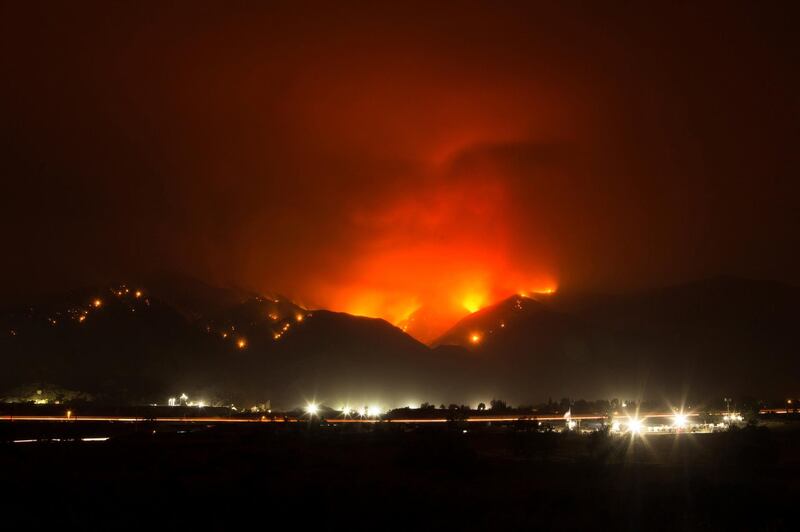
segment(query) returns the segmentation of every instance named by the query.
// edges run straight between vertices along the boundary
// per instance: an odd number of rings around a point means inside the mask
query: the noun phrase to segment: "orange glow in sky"
[[[287,123],[298,126],[281,132],[281,138],[296,136],[303,146],[321,142],[319,158],[291,159],[287,172],[322,176],[311,184],[314,195],[288,187],[269,191],[278,194],[302,194],[304,210],[315,223],[289,224],[286,233],[274,234],[275,220],[297,216],[288,197],[265,220],[250,221],[238,237],[243,243],[268,241],[273,248],[248,245],[243,267],[247,276],[261,277],[264,291],[280,290],[307,308],[321,308],[384,319],[422,341],[432,341],[464,317],[520,291],[552,286],[557,275],[555,235],[563,219],[560,208],[564,200],[547,182],[570,183],[563,165],[552,163],[560,160],[560,141],[571,139],[572,107],[565,105],[565,94],[537,84],[526,91],[507,91],[490,81],[454,88],[451,73],[444,74],[432,65],[420,65],[399,84],[390,81],[380,69],[366,69],[349,81],[342,78],[338,67],[324,66],[285,104]],[[421,71],[425,73],[425,84],[415,83]],[[262,152],[258,151],[258,169],[263,166]],[[529,116],[519,114],[521,107],[529,110]]]
[[[100,279],[144,279],[151,272],[181,272],[215,286],[238,286],[261,294],[280,293],[303,306],[382,318],[420,339],[432,340],[467,315],[517,293],[543,300],[554,290],[613,293],[729,274],[800,283],[796,254],[796,178],[796,113],[772,111],[796,108],[800,79],[784,10],[707,9],[726,31],[724,43],[695,8],[654,17],[645,10],[584,10],[558,2],[425,2],[424,11],[408,1],[367,8],[355,2],[324,2],[312,17],[295,2],[212,3],[207,9],[128,13],[128,2],[104,2],[104,9],[73,9],[75,2],[6,2],[14,5],[5,33],[17,46],[2,58],[15,83],[0,83],[4,122],[15,124],[14,134],[3,138],[5,174],[17,176],[4,193],[5,245],[16,252],[0,264],[6,283],[0,286],[1,301],[29,301],[31,296],[97,284]],[[84,309],[103,313],[112,295],[105,291],[86,297]],[[135,286],[129,293],[144,302],[151,288]],[[724,193],[724,200],[709,201],[709,190]]]
[[[527,287],[526,293],[546,293],[556,286],[546,261],[527,258],[514,239],[514,221],[509,217],[511,194],[502,180],[480,176],[454,181],[441,181],[409,196],[405,194],[386,204],[362,207],[352,214],[353,232],[362,237],[348,256],[350,267],[337,278],[319,285],[316,290],[317,300],[312,305],[364,316],[382,318],[404,330],[421,341],[432,341],[466,315],[478,311],[518,292],[520,286]]]

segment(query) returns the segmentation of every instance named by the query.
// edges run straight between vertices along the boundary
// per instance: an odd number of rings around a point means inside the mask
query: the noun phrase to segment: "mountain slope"
[[[702,398],[738,394],[767,396],[795,393],[800,380],[799,289],[778,283],[725,278],[717,278],[647,292],[615,296],[557,295],[540,302],[516,296],[466,317],[439,339],[436,344],[455,344],[469,349],[474,355],[490,361],[512,394],[524,394],[526,389],[538,391],[538,396],[554,394],[609,397],[664,396],[672,398],[690,396]]]
[[[399,401],[437,400],[437,385],[450,370],[454,357],[436,357],[430,349],[384,321],[325,311],[309,311],[282,297],[240,296],[230,299],[229,293],[205,290],[197,297],[190,293],[173,305],[175,291],[119,286],[86,289],[52,297],[34,306],[12,309],[1,314],[0,350],[6,370],[0,377],[1,390],[36,382],[50,383],[68,389],[88,392],[100,399],[117,402],[161,402],[186,390],[191,395],[249,403],[270,401],[275,405],[297,406],[305,397],[331,401],[385,401],[389,406]]]
[[[287,299],[201,288],[202,295],[176,298],[174,290],[137,286],[98,287],[52,296],[33,305],[0,312],[1,389],[42,382],[84,392],[109,401],[161,402],[184,391],[191,395],[246,404],[263,403],[293,407],[312,398],[329,404],[378,402],[390,406],[414,402],[477,402],[499,397],[515,403],[541,400],[548,397],[692,397],[701,399],[743,394],[767,397],[797,396],[800,373],[798,313],[799,289],[782,284],[732,279],[717,279],[620,296],[557,295],[538,301],[516,295],[464,318],[429,347],[384,321],[319,310],[307,310]]]

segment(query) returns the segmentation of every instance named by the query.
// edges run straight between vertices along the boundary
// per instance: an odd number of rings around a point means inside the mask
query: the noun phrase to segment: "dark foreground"
[[[223,427],[152,432],[149,427],[103,442],[61,442],[0,445],[0,470],[6,491],[1,504],[3,528],[76,525],[89,529],[231,528],[250,523],[260,529],[318,527],[355,529],[514,529],[525,528],[582,530],[797,530],[797,503],[800,497],[800,430],[786,425],[713,434],[653,435],[639,438],[547,433],[517,431],[512,428],[472,427],[465,434],[462,427],[310,427],[303,423],[279,426]]]

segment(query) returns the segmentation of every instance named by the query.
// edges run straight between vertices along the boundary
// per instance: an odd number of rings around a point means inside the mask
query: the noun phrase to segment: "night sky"
[[[514,292],[552,289],[599,292],[627,291],[725,274],[799,283],[800,58],[797,3],[610,4],[593,2],[401,2],[391,7],[375,2],[261,2],[175,3],[1,2],[0,7],[0,145],[3,301],[17,301],[45,292],[144,275],[157,270],[180,271],[214,283],[285,294],[306,305],[382,317],[396,323],[420,307],[435,307],[444,313],[482,306]]]

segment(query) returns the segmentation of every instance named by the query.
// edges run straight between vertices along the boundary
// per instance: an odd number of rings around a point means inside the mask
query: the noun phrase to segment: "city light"
[[[673,425],[675,428],[682,429],[686,427],[687,423],[687,416],[682,413],[676,413],[673,419]]]
[[[629,432],[633,434],[640,434],[643,430],[643,425],[642,421],[637,418],[629,418],[627,426]]]
[[[296,321],[298,322],[302,322],[304,318],[305,317],[301,314],[297,314],[295,317]]]
[[[98,308],[102,306],[102,300],[100,299],[95,299],[92,304],[95,308]]]
[[[366,413],[368,418],[369,417],[376,417],[380,416],[382,412],[381,408],[375,405],[370,405],[372,406],[367,407]]]
[[[313,417],[314,416],[318,414],[319,410],[319,406],[315,403],[311,403],[307,404],[305,410],[307,414]]]
[[[244,349],[247,345],[247,343],[245,339],[241,338],[237,341],[237,347],[240,349]]]
[[[478,333],[472,333],[470,336],[470,342],[473,344],[477,344],[481,342],[482,336]]]
[[[135,297],[137,298],[141,298],[142,294],[143,293],[139,290],[138,289],[135,293]]]

